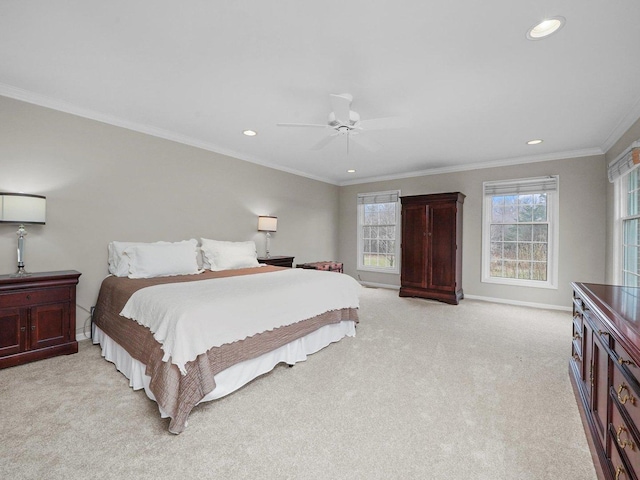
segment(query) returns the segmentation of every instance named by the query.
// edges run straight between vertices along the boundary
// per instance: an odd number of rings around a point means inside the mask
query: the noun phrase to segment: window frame
[[[396,261],[394,267],[385,267],[364,265],[363,261],[364,253],[363,248],[364,210],[365,204],[357,203],[357,270],[380,273],[396,274],[400,274],[400,262],[401,226],[401,211],[400,190],[388,190],[390,191],[374,192],[358,193],[356,199],[367,196],[397,195],[398,200],[395,203],[396,212],[395,233],[395,249],[394,253]]]
[[[482,250],[481,282],[486,283],[550,289],[558,289],[559,213],[559,175],[552,176],[516,179],[501,181],[491,181],[483,182],[482,225]],[[484,194],[488,184],[495,186],[520,183],[524,185],[540,180],[555,178],[556,189],[552,191],[526,192],[527,193],[547,193],[547,218],[548,232],[547,255],[547,281],[499,277],[490,276],[491,252],[491,239],[490,232],[492,208],[493,204],[492,200],[495,195]]]
[[[638,184],[640,188],[640,169],[634,167],[629,171],[617,178],[614,183],[616,192],[616,202],[614,216],[615,220],[614,237],[614,243],[615,247],[614,256],[615,260],[614,277],[620,285],[627,286],[635,286],[626,284],[626,269],[625,258],[626,250],[625,221],[640,220],[640,211],[635,214],[628,214],[629,201],[629,179],[631,174],[638,175]],[[638,279],[637,285],[640,285],[640,267],[637,272],[632,272]],[[640,247],[637,253],[640,254]]]

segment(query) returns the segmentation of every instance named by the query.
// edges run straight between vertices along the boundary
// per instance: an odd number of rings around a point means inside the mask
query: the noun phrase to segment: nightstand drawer
[[[67,287],[60,287],[62,288],[57,288],[34,290],[27,290],[15,293],[0,294],[0,303],[2,303],[3,307],[17,307],[58,302],[70,301],[70,289]]]

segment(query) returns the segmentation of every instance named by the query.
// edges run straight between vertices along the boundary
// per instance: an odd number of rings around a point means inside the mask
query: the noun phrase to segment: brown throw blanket
[[[163,353],[160,343],[155,340],[150,330],[134,321],[118,315],[130,297],[137,290],[150,286],[162,284],[195,281],[234,276],[265,273],[280,270],[280,267],[268,266],[218,272],[207,271],[201,274],[147,279],[133,279],[109,276],[103,281],[96,305],[93,320],[98,327],[127,351],[135,359],[146,365],[146,375],[151,376],[150,388],[163,411],[172,418],[168,430],[176,435],[184,430],[190,412],[197,403],[216,387],[213,377],[224,369],[243,361],[257,357],[302,337],[326,325],[346,320],[358,321],[357,310],[349,308],[327,312],[318,316],[258,334],[239,341],[212,348],[186,365],[187,375],[182,375],[176,365],[162,361]]]

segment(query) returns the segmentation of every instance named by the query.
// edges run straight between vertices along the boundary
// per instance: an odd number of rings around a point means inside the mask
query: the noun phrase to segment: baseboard
[[[558,310],[563,311],[567,311],[571,312],[572,308],[568,306],[563,306],[546,304],[531,302],[526,302],[514,300],[506,299],[465,294],[463,298],[496,303],[505,304],[517,306],[522,306],[541,309]]]
[[[507,299],[464,294],[464,298],[469,299],[510,305],[552,310],[568,311],[572,311],[572,307],[546,304],[531,302],[526,302]],[[360,281],[360,284],[366,287],[399,290],[401,286],[395,285],[378,283],[372,282]]]
[[[397,285],[385,284],[370,282],[360,281],[361,285],[366,286],[364,287],[378,288],[391,289],[395,290],[399,290],[400,286]]]

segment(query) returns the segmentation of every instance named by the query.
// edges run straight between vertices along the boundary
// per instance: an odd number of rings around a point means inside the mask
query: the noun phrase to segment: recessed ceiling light
[[[540,144],[544,141],[541,139],[535,139],[527,142],[528,145],[535,145]]]
[[[347,173],[354,173],[357,171],[354,169],[351,169],[347,170]]]
[[[556,32],[561,29],[565,25],[566,19],[561,16],[557,16],[546,19],[530,28],[527,32],[526,37],[530,40],[536,40],[544,38]]]
[[[247,136],[256,136],[257,134],[258,133],[252,130],[246,130],[242,132],[244,133],[243,134]]]

